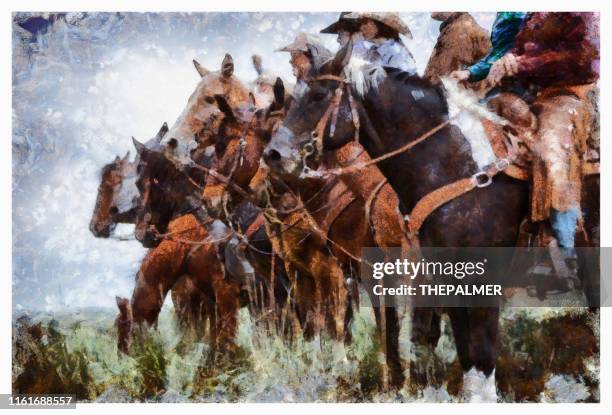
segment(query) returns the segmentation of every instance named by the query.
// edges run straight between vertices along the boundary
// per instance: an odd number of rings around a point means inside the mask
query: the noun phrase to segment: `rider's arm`
[[[476,82],[486,78],[493,64],[503,56],[513,46],[514,40],[521,27],[525,14],[521,12],[500,12],[497,16],[492,28],[491,37],[492,48],[486,56],[476,63],[467,69],[470,73],[469,82]]]

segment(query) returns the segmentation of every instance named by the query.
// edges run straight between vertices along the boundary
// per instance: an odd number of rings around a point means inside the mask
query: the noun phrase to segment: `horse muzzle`
[[[295,174],[297,171],[301,162],[301,158],[299,148],[293,145],[295,141],[295,136],[292,131],[282,125],[273,136],[270,141],[263,154],[263,159],[270,169],[270,171],[279,174]]]
[[[90,224],[89,228],[91,232],[95,237],[102,238],[109,238],[114,228],[111,223],[99,223],[92,221]]]

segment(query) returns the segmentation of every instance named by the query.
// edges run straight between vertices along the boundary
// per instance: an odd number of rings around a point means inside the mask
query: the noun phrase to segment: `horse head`
[[[213,169],[217,174],[210,174],[207,178],[203,198],[210,215],[216,217],[222,216],[222,204],[225,197],[235,204],[239,203],[243,199],[251,181],[259,169],[262,153],[271,136],[284,116],[285,102],[285,92],[284,85],[281,79],[277,78],[274,87],[274,99],[266,110],[258,110],[252,105],[248,111],[239,106],[238,111],[232,109],[223,97],[216,95],[217,105],[224,114],[224,118],[220,126],[215,148],[216,154],[216,160]]]
[[[90,222],[89,228],[94,236],[106,238],[109,237],[118,223],[133,223],[138,202],[138,190],[135,185],[136,169],[136,162],[129,161],[129,152],[122,158],[117,156],[114,161],[104,166],[102,170],[100,183],[98,187],[98,193],[93,213]]]
[[[203,148],[211,144],[215,135],[220,119],[214,96],[219,95],[224,97],[232,108],[236,107],[249,100],[249,90],[233,75],[234,65],[231,55],[226,54],[219,71],[210,71],[195,60],[193,62],[196,69],[201,78],[181,114],[161,143],[168,158],[179,165],[188,165],[192,162],[191,157],[194,150],[198,148]]]
[[[193,211],[199,208],[201,204],[200,200],[201,188],[205,179],[205,174],[195,164],[191,167],[178,166],[166,157],[162,147],[158,145],[151,148],[133,139],[134,145],[138,153],[139,161],[137,168],[137,174],[136,185],[140,194],[138,210],[137,209],[135,236],[145,247],[153,247],[161,243],[160,234],[166,233],[169,223],[173,218]]]
[[[335,57],[322,66],[318,73],[314,73],[308,84],[308,91],[297,98],[292,104],[282,124],[272,137],[264,153],[263,159],[270,168],[272,174],[279,176],[297,176],[306,168],[317,168],[316,164],[308,164],[316,159],[317,153],[322,150],[322,146],[340,146],[349,140],[354,134],[354,127],[351,121],[352,115],[346,86],[342,74],[351,57],[352,51],[352,41],[339,50]],[[332,139],[339,143],[332,143]]]

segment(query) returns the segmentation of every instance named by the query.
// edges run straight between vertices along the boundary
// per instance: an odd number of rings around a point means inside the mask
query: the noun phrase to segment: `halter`
[[[334,136],[336,129],[338,114],[345,88],[347,95],[349,104],[351,111],[351,117],[354,128],[354,140],[358,141],[359,137],[360,123],[359,115],[351,90],[349,81],[344,77],[329,74],[319,76],[313,79],[317,81],[331,80],[339,83],[329,104],[323,115],[311,133],[311,142],[305,144],[303,148],[303,172],[307,174],[311,171],[306,165],[306,159],[313,154],[315,149],[321,154],[323,150],[323,139],[327,125],[329,124],[329,134],[330,138]]]

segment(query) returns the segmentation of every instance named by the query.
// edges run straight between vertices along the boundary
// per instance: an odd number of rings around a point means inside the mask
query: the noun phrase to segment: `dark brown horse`
[[[361,87],[364,96],[355,95],[353,88],[334,78],[316,78],[310,84],[310,91],[292,106],[282,126],[272,139],[266,150],[265,159],[271,168],[284,175],[298,176],[303,168],[302,157],[304,145],[314,145],[312,134],[340,87],[346,92],[341,98],[334,135],[330,135],[328,125],[321,138],[323,151],[334,150],[352,140],[355,134],[355,124],[349,100],[352,96],[360,119],[367,125],[359,131],[359,140],[371,157],[377,157],[399,148],[448,120],[448,108],[442,91],[417,77],[396,70],[383,68],[369,68],[363,74],[370,81]],[[420,230],[420,245],[428,247],[511,247],[515,245],[520,224],[526,213],[528,186],[522,183],[499,174],[490,186],[477,189],[447,203],[430,215]],[[481,170],[472,154],[469,142],[460,130],[451,124],[440,130],[424,142],[379,164],[381,170],[399,197],[401,213],[406,214],[423,196],[445,185],[473,175]],[[474,375],[472,368],[483,373],[487,380],[482,384],[488,399],[496,399],[493,376],[497,352],[498,308],[453,308],[449,311],[461,366],[470,380]],[[349,42],[321,72],[339,77],[349,62],[352,48]],[[429,331],[430,323],[416,320],[413,329]],[[467,395],[475,395],[475,381],[465,385]],[[499,264],[498,273],[510,264]]]

